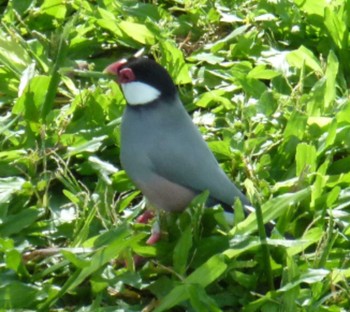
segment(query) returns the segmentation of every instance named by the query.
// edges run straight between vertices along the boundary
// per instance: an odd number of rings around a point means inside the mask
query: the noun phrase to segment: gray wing
[[[193,123],[191,119],[181,103],[178,103],[182,106],[177,106],[172,111],[170,116],[173,120],[166,120],[161,132],[157,140],[157,148],[153,148],[150,152],[149,155],[153,170],[159,175],[170,181],[189,188],[197,192],[209,190],[211,198],[228,205],[232,205],[238,196],[244,204],[250,204],[247,199],[229,179],[220,167],[217,161],[197,128]]]

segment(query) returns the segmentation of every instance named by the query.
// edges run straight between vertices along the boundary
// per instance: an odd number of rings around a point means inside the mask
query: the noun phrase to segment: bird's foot
[[[143,223],[144,224],[148,223],[152,218],[153,220],[154,216],[155,216],[153,211],[149,210],[145,211],[144,213],[137,217],[136,221],[139,223]]]
[[[160,240],[161,236],[159,222],[160,221],[156,220],[153,225],[152,228],[151,235],[146,242],[148,245],[152,245],[156,243]]]
[[[156,220],[153,225],[152,228],[151,235],[146,242],[148,245],[152,245],[159,241],[161,236],[160,231],[159,222],[160,221]],[[140,223],[146,224],[155,217],[155,213],[153,211],[149,210],[147,210],[136,219],[137,222]]]

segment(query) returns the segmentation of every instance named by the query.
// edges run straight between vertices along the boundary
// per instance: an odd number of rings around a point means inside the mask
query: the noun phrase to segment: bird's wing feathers
[[[233,204],[236,197],[240,198],[244,204],[248,202],[244,195],[240,192],[221,169],[212,153],[196,127],[193,123],[186,111],[181,109],[178,113],[183,116],[171,116],[182,122],[177,124],[175,129],[170,126],[164,127],[164,131],[158,140],[157,144],[158,148],[151,151],[150,158],[154,172],[170,181],[174,182],[198,192],[209,190],[212,198],[229,205]]]

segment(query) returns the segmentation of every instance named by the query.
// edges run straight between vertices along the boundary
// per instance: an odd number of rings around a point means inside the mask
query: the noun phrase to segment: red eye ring
[[[118,79],[119,83],[127,83],[131,82],[135,80],[135,76],[132,70],[133,69],[127,68],[123,68],[118,71]]]

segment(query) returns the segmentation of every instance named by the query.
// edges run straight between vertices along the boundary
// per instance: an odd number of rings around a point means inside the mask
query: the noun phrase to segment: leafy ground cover
[[[349,241],[350,171],[350,107],[348,87],[350,81],[349,44],[350,6],[348,1],[303,0],[247,1],[172,0],[164,1],[13,0],[0,3],[0,310],[37,311],[348,311],[350,304],[350,245]],[[109,64],[142,48],[167,68],[178,85],[181,97],[226,172],[247,194],[256,207],[261,207],[266,221],[274,220],[276,224],[265,249],[263,233],[258,234],[256,216],[241,220],[238,207],[235,227],[231,227],[224,221],[221,208],[201,209],[205,194],[199,196],[188,210],[178,215],[162,215],[163,240],[152,247],[145,244],[151,225],[136,224],[135,218],[143,209],[142,197],[127,178],[119,163],[119,123],[125,103],[117,84],[92,72],[100,72]],[[133,259],[135,254],[145,257],[140,266],[135,266]]]

